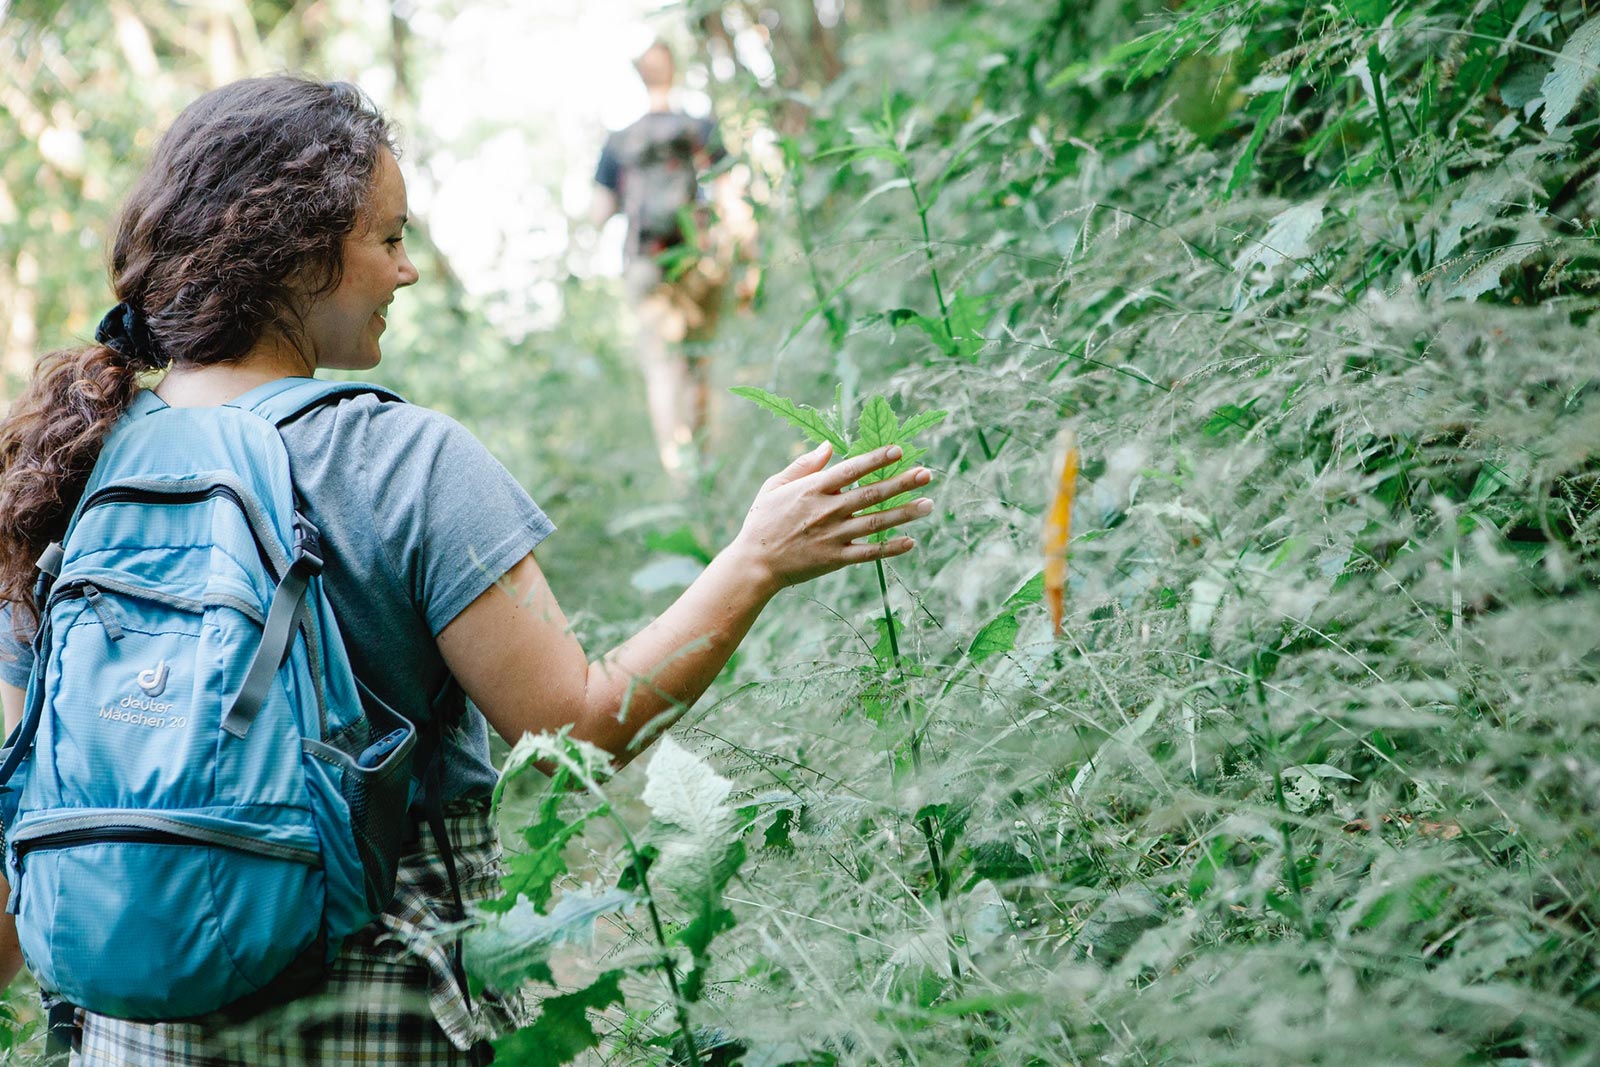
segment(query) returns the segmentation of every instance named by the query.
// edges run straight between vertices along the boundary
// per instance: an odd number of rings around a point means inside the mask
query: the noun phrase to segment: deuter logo
[[[160,696],[164,691],[166,687],[169,671],[168,666],[163,659],[153,668],[147,669],[139,673],[136,678],[136,682],[139,687],[147,696],[152,698]]]
[[[155,729],[185,728],[189,721],[187,715],[173,715],[174,703],[156,699],[167,687],[170,672],[169,665],[161,659],[155,666],[137,673],[135,682],[144,695],[133,694],[125,695],[114,705],[104,705],[99,710],[99,719]]]

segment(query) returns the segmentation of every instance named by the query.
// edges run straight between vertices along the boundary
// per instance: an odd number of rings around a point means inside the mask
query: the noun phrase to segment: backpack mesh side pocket
[[[381,911],[393,897],[402,845],[410,829],[409,808],[416,734],[408,724],[403,739],[373,760],[374,766],[361,765],[366,759],[357,756],[356,765],[346,765],[341,783],[341,791],[349,807],[351,828],[364,871],[366,893],[369,906],[374,912]]]

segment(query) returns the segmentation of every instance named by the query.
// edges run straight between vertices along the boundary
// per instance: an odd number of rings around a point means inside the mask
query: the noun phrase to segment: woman
[[[862,517],[858,511],[931,480],[921,467],[863,489],[849,486],[900,458],[895,448],[848,460],[828,471],[826,446],[803,456],[764,483],[738,536],[668,610],[638,634],[592,663],[573,636],[532,552],[553,527],[532,500],[464,429],[440,413],[367,395],[323,406],[283,428],[298,488],[325,540],[325,591],[336,613],[357,674],[380,698],[417,721],[440,715],[449,724],[441,793],[469,897],[491,891],[499,859],[485,815],[495,773],[488,760],[487,725],[508,739],[564,726],[626,762],[638,732],[686,709],[705,690],[771,597],[784,588],[847,565],[909,552],[911,540],[859,541],[928,512],[927,500]],[[389,302],[419,276],[405,250],[406,192],[385,120],[349,85],[276,77],[239,82],[205,95],[180,114],[124,206],[110,263],[118,301],[90,347],[50,353],[0,428],[0,598],[11,608],[18,633],[0,670],[8,732],[18,720],[30,665],[25,640],[34,623],[33,564],[44,546],[61,536],[107,431],[135,396],[141,373],[165,370],[154,390],[169,406],[216,405],[281,377],[376,366]],[[83,1060],[93,1063],[341,1062],[461,1063],[498,1022],[462,996],[440,951],[410,956],[396,937],[428,924],[444,893],[427,831],[404,861],[396,903],[337,959],[328,987],[335,1011],[285,1037],[280,1028],[245,1039],[220,1037],[193,1025],[128,1023],[87,1015],[83,1021]],[[0,934],[0,979],[10,979],[20,963],[8,915]]]

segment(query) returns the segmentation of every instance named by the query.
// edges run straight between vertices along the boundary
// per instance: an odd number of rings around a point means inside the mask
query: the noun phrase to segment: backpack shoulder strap
[[[395,402],[405,402],[402,397],[388,389],[371,383],[323,380],[303,377],[287,377],[267,383],[247,392],[225,405],[249,411],[280,427],[311,409],[342,397],[373,394],[384,400]]]

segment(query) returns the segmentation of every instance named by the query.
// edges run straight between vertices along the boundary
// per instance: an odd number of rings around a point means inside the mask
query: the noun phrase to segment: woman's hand
[[[932,473],[919,466],[876,483],[850,488],[864,476],[898,462],[903,453],[896,445],[849,459],[825,470],[832,448],[825,444],[799,458],[763,484],[730,551],[744,557],[769,584],[772,591],[804,582],[848,565],[900,555],[911,550],[915,542],[905,535],[872,544],[863,539],[929,514],[932,502],[923,498],[863,516],[860,511],[930,483]]]
[[[899,447],[880,449],[824,470],[831,454],[826,446],[801,457],[763,485],[738,536],[660,617],[595,663],[589,663],[531,554],[516,565],[441,631],[438,646],[451,672],[494,727],[510,742],[524,734],[572,725],[572,736],[604,747],[620,764],[637,753],[636,736],[646,724],[658,730],[694,703],[721,670],[771,597],[783,588],[849,565],[904,554],[914,546],[905,536],[875,544],[859,541],[929,513],[932,504],[922,499],[864,516],[859,512],[929,483],[932,475],[920,466],[864,487],[848,488],[862,477],[901,461]]]

